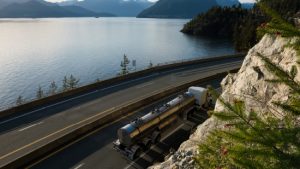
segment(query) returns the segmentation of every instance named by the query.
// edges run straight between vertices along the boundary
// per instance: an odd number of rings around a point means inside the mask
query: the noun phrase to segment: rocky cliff
[[[258,56],[259,53],[270,59],[287,71],[296,63],[297,58],[294,50],[285,46],[294,39],[285,39],[285,38],[266,35],[260,42],[249,51],[240,70],[235,74],[229,74],[221,83],[223,91],[221,96],[227,101],[232,101],[236,99],[245,101],[246,108],[255,110],[260,113],[261,116],[267,116],[269,115],[279,117],[284,113],[272,104],[273,101],[286,101],[290,95],[290,90],[285,85],[266,82],[265,80],[275,78],[264,66],[264,64]],[[194,134],[191,135],[189,140],[185,142],[180,146],[179,150],[172,155],[164,162],[150,167],[152,169],[179,169],[183,168],[185,169],[194,168],[193,156],[198,153],[197,152],[198,145],[205,139],[209,132],[215,129],[224,127],[224,125],[214,117],[210,118],[198,127]],[[224,108],[218,101],[214,110],[219,111],[223,110]],[[300,81],[300,75],[298,74],[295,78],[296,81]]]

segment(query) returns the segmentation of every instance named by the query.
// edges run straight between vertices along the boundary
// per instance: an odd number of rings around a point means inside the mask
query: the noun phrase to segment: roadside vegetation
[[[19,106],[34,100],[38,100],[43,98],[57,94],[75,89],[79,87],[79,85],[80,79],[71,74],[70,76],[64,76],[64,77],[61,83],[61,87],[60,88],[56,81],[52,81],[46,89],[39,85],[36,91],[35,99],[32,100],[24,98],[22,95],[19,95],[16,101],[14,106]],[[123,76],[128,74],[132,72],[137,70],[132,68],[136,66],[136,61],[131,61],[130,60],[126,54],[124,54],[120,65],[120,72],[116,75],[119,76]],[[146,68],[147,69],[154,67],[154,65],[151,60]],[[103,80],[99,78],[95,80],[96,83],[100,82]],[[130,62],[131,63],[134,62],[134,63],[131,68]]]
[[[62,81],[62,86],[60,89],[57,85],[55,81],[52,81],[49,86],[48,89],[49,90],[45,90],[39,85],[37,90],[36,93],[36,100],[38,100],[48,96],[51,96],[59,93],[64,92],[77,88],[80,81],[81,80],[77,78],[72,75],[68,76],[64,76],[63,80]],[[23,96],[19,95],[16,101],[16,106],[18,106],[26,103],[30,101],[31,100],[26,100]]]
[[[124,54],[123,59],[121,62],[120,67],[121,67],[121,71],[120,71],[119,75],[125,75],[129,73],[129,67],[130,61],[127,56],[128,55]]]
[[[23,96],[20,95],[20,97],[19,95],[16,101],[16,105],[18,106],[23,104],[27,102],[26,101],[23,97]]]
[[[198,154],[195,158],[197,168],[234,169],[285,169],[299,169],[300,165],[300,128],[299,124],[300,112],[300,83],[294,80],[298,73],[299,63],[295,63],[291,70],[287,72],[267,58],[258,53],[259,58],[264,62],[265,66],[269,72],[275,75],[276,79],[269,79],[267,83],[278,83],[283,84],[289,87],[293,94],[290,96],[288,101],[283,103],[279,102],[273,102],[274,106],[283,110],[286,114],[281,117],[270,116],[266,117],[259,116],[258,112],[246,110],[244,102],[240,100],[235,100],[232,104],[219,97],[219,100],[226,110],[221,112],[212,112],[213,116],[219,120],[224,122],[224,127],[221,129],[217,129],[210,133],[205,142],[199,146]],[[263,12],[270,18],[269,22],[262,25],[258,30],[258,35],[271,34],[275,36],[279,36],[289,38],[295,38],[296,41],[287,46],[295,49],[298,53],[298,57],[300,57],[299,40],[300,42],[300,31],[285,19],[285,15],[276,12],[269,3],[265,3],[265,1],[261,1],[258,5]],[[289,1],[279,0],[283,3]]]

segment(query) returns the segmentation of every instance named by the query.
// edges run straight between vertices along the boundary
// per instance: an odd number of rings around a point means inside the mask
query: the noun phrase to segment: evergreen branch
[[[231,94],[233,98],[233,96],[243,97],[251,100],[256,102],[257,103],[261,104],[261,106],[257,106],[259,105],[256,106],[260,108],[265,106],[269,111],[273,113],[272,110],[273,111],[277,113],[277,114],[281,114],[278,110],[273,107],[269,105],[267,105],[265,101],[262,101],[258,98],[253,97],[255,96],[245,94],[241,95],[235,94]],[[276,116],[275,114],[272,115]],[[271,109],[272,111],[270,111]]]
[[[269,59],[263,56],[259,53],[257,53],[257,56],[263,61],[264,61],[266,68],[271,72],[272,72],[282,81],[297,93],[300,93],[300,85],[296,82],[294,80],[290,75],[290,74],[285,71],[281,68],[277,66]]]
[[[278,31],[283,31],[280,33],[285,33],[284,35],[285,37],[289,37],[300,36],[300,31],[292,25],[283,19],[282,18],[278,13],[270,8],[267,4],[263,2],[259,2],[258,5],[262,11],[264,11],[269,17],[270,15],[272,19],[268,26],[270,25],[271,27],[272,28]]]
[[[234,120],[239,116],[233,115],[227,115],[227,113],[225,112],[214,112],[213,115],[219,119],[223,120],[221,121],[227,121]]]
[[[265,141],[269,141],[271,139],[267,139],[267,137],[260,132],[259,129],[254,126],[248,121],[247,120],[244,116],[235,110],[230,104],[225,102],[224,104],[227,105],[231,106],[230,107],[229,109],[233,111],[231,112],[238,116],[238,118],[239,118],[255,132],[259,137],[263,139],[262,143],[265,143]],[[283,152],[279,149],[275,146],[277,145],[271,145],[270,147],[276,152],[281,155],[284,156],[284,152]],[[242,137],[234,134],[232,133],[227,132],[227,134],[225,131],[226,134],[231,136],[232,138],[239,139],[246,139]]]
[[[220,96],[220,94],[219,93],[215,91],[215,89],[210,86],[208,88],[209,93],[213,96],[214,99],[218,99]]]
[[[275,103],[275,105],[280,107],[280,108],[293,114],[294,115],[300,115],[300,105],[293,105],[283,104],[279,102],[273,102],[274,105]]]
[[[236,157],[233,157],[232,159],[235,164],[241,168],[248,169],[259,169],[257,168],[261,169],[265,169],[264,168],[262,165],[256,166],[254,166],[259,164],[256,162],[255,163],[252,161],[245,160],[244,158],[240,159]]]
[[[235,146],[230,149],[230,154],[235,153],[239,156],[244,155],[251,156],[259,158],[267,158],[265,159],[272,158],[276,158],[277,156],[274,152],[270,151],[271,150],[264,147],[256,146],[251,146],[251,149],[247,146],[239,144],[240,145]]]

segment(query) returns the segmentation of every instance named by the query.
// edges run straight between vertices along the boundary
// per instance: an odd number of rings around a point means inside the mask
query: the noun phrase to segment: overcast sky
[[[65,0],[47,0],[46,1],[54,2],[58,2],[67,1]],[[256,0],[238,0],[241,2],[253,2]],[[154,2],[158,0],[148,0]]]

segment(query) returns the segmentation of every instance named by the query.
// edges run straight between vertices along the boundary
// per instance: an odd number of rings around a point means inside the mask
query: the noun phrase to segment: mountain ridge
[[[112,14],[106,13],[98,13],[76,6],[63,6],[65,7],[60,6],[55,3],[46,2],[41,0],[28,0],[28,1],[21,3],[14,2],[0,9],[0,18],[39,18],[60,17],[92,17],[109,16],[113,16]]]
[[[88,0],[82,1],[72,0],[74,1],[69,1],[61,3],[59,4],[63,6],[71,4],[82,7],[95,12],[103,12],[112,13],[118,16],[127,16],[136,17],[140,12],[149,7],[155,4],[146,0],[129,0],[125,1],[121,0]]]

